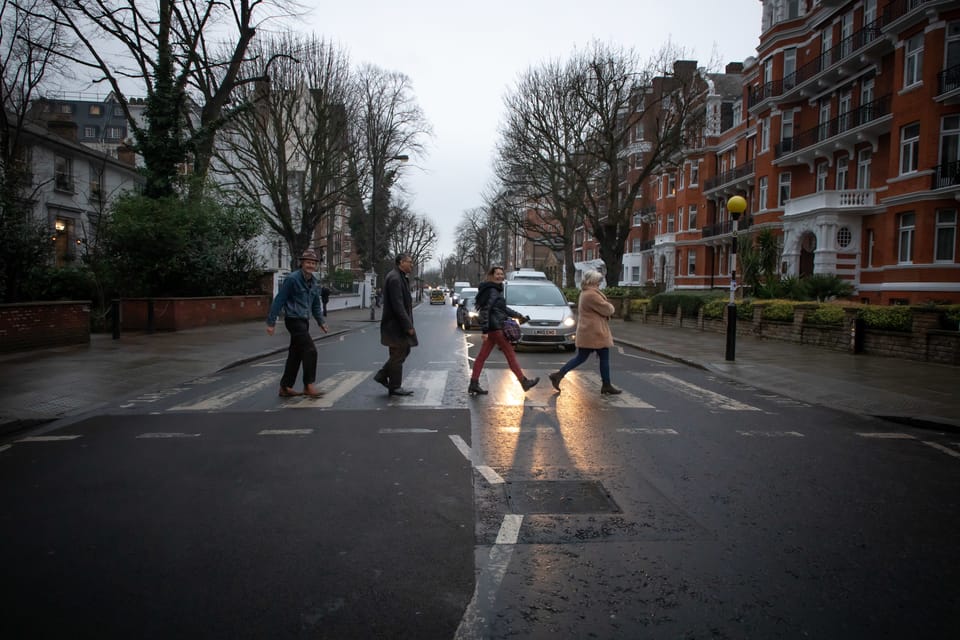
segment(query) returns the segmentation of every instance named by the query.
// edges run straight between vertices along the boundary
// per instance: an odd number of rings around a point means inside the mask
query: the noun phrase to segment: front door
[[[814,233],[808,231],[803,234],[800,242],[801,248],[799,264],[799,277],[802,278],[814,274],[814,253],[816,249],[817,243],[816,237]]]

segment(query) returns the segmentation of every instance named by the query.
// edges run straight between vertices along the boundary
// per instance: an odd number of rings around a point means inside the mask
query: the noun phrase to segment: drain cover
[[[521,481],[506,484],[507,501],[513,513],[522,514],[571,514],[594,513],[620,513],[619,508],[600,482],[588,481]]]

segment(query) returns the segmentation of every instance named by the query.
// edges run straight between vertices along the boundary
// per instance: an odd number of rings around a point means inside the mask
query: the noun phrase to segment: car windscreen
[[[505,291],[506,304],[513,306],[526,306],[530,305],[541,306],[566,306],[567,303],[563,294],[560,289],[554,286],[527,285],[514,281],[509,284]]]

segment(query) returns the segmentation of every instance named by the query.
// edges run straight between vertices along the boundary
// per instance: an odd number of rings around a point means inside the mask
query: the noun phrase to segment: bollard
[[[111,305],[111,320],[113,333],[112,337],[115,341],[120,338],[120,299],[113,299]]]

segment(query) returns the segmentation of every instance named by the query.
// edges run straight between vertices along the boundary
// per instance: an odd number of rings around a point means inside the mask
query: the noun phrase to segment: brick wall
[[[152,298],[154,329],[158,331],[174,331],[220,324],[225,324],[260,319],[265,322],[271,300],[269,295],[257,296],[232,296],[201,298]],[[146,330],[148,326],[148,316],[151,299],[138,298],[121,300],[121,330]]]
[[[37,302],[14,304],[0,304],[0,352],[8,352],[74,344],[86,344],[90,342],[90,303],[86,301],[67,301],[65,302]]]

